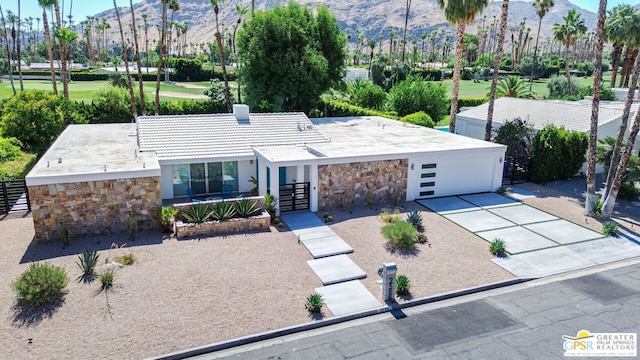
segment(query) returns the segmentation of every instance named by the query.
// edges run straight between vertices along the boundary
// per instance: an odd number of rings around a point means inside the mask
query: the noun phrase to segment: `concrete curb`
[[[517,278],[505,281],[492,283],[476,287],[463,289],[452,292],[412,300],[405,303],[399,304],[398,303],[365,311],[342,316],[329,318],[325,320],[287,327],[267,332],[260,333],[194,348],[179,351],[150,358],[148,359],[157,360],[167,360],[182,359],[219,351],[284,336],[354,320],[395,310],[407,308],[450,299],[481,292],[514,285],[537,279],[535,278]]]

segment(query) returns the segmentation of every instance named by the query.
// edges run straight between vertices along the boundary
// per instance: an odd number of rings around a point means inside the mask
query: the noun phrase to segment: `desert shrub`
[[[352,96],[352,100],[355,105],[366,108],[378,110],[382,110],[384,108],[387,98],[387,94],[382,88],[374,84],[370,84],[362,88],[356,90]]]
[[[566,76],[552,76],[547,83],[547,87],[549,91],[549,98],[564,98],[572,95],[577,98],[576,94],[580,94],[581,88],[578,83],[574,77],[571,78],[572,86],[573,90],[573,94],[569,94],[568,89],[568,84]]]
[[[29,268],[24,272],[12,283],[12,287],[16,294],[18,305],[25,307],[35,307],[50,304],[60,299],[66,292],[65,288],[69,281],[66,272],[63,268],[46,263],[32,263]]]
[[[408,213],[406,221],[412,225],[418,232],[423,232],[424,228],[420,211],[416,210]]]
[[[439,83],[432,83],[411,77],[394,86],[390,91],[388,101],[389,107],[395,111],[400,117],[416,112],[423,111],[431,117],[436,123],[443,119],[446,114],[449,103],[446,87]]]
[[[113,269],[105,269],[100,273],[99,278],[103,290],[108,290],[112,288],[114,282],[114,278],[115,270]]]
[[[428,242],[428,238],[426,234],[422,233],[418,233],[416,236],[415,242],[419,244],[424,244]]]
[[[120,255],[122,256],[117,256],[113,259],[117,262],[124,265],[131,265],[135,263],[136,259],[136,258],[133,253],[128,253],[130,254]]]
[[[83,274],[79,278],[85,281],[90,281],[94,279],[95,275],[95,268],[97,264],[99,256],[95,250],[90,250],[86,249],[78,256],[78,260],[76,263],[81,270]]]
[[[499,238],[496,238],[491,242],[489,246],[489,250],[491,254],[497,257],[505,257],[506,255],[506,244],[504,240]]]
[[[315,292],[306,297],[305,307],[309,312],[313,312],[317,313],[320,312],[324,302],[322,295],[316,292]]]
[[[158,209],[157,217],[161,228],[162,232],[169,233],[173,233],[173,226],[175,219],[180,211],[171,206],[166,207],[162,207]]]
[[[405,221],[396,221],[382,227],[381,232],[387,241],[388,245],[398,248],[403,249],[411,248],[415,243],[416,236],[418,232],[413,226],[413,225]]]
[[[225,90],[224,83],[218,79],[211,79],[209,88],[203,90],[203,94],[209,97],[213,106],[217,108],[226,108]]]
[[[109,84],[113,87],[121,88],[123,89],[127,89],[128,87],[128,83],[127,79],[122,73],[118,72],[110,72],[107,77]]]
[[[602,84],[600,92],[601,100],[605,100],[614,101],[618,99],[616,95],[611,88]],[[593,90],[591,86],[580,87],[578,91],[578,98],[582,99],[586,96],[593,96]]]
[[[406,296],[410,294],[410,289],[412,285],[411,281],[410,280],[407,276],[403,275],[398,275],[396,279],[396,294],[399,296]]]
[[[538,131],[534,137],[532,145],[532,165],[531,179],[535,182],[546,182],[554,180],[567,179],[575,175],[582,166],[585,161],[585,155],[588,145],[588,135],[582,132],[568,131],[563,128],[559,128],[553,125],[548,125],[543,129]]]
[[[394,209],[393,212],[389,209],[387,208],[383,208],[381,213],[380,216],[381,220],[386,223],[391,223],[396,222],[400,220],[399,216],[399,212],[400,213],[398,209]]]
[[[422,111],[407,115],[401,118],[400,121],[426,127],[433,128],[435,127],[435,123],[433,121],[430,116]]]

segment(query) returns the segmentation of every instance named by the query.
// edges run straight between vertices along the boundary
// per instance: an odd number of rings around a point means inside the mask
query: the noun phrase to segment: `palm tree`
[[[536,67],[537,61],[538,45],[541,27],[541,23],[543,18],[550,9],[550,8],[554,6],[554,0],[535,0],[533,3],[533,7],[535,7],[537,11],[536,11],[539,18],[539,23],[534,50],[533,62],[532,64],[529,89],[531,92],[532,88],[534,74],[534,70]]]
[[[493,77],[489,97],[487,121],[486,124],[484,141],[491,141],[492,123],[497,87],[500,65],[503,56],[504,42],[507,30],[509,0],[503,0],[501,15],[500,32],[497,47],[497,52],[494,67]]]
[[[444,10],[446,19],[452,24],[457,24],[456,52],[453,79],[453,91],[450,118],[449,132],[455,133],[456,118],[458,107],[458,100],[461,68],[463,55],[465,27],[474,21],[476,14],[482,11],[488,4],[488,0],[438,0],[439,7]]]
[[[220,34],[219,21],[219,4],[223,4],[225,0],[210,0],[210,2],[213,7],[215,15],[216,31],[215,35],[220,59],[221,63],[222,72],[225,86],[225,100],[228,112],[232,111],[231,99],[229,86],[225,62],[224,52],[221,33]]]
[[[511,75],[500,80],[497,85],[496,92],[496,97],[504,97],[527,98],[533,98],[533,93],[527,89],[527,81],[524,80],[515,75]]]
[[[141,16],[143,20],[143,26],[145,37],[145,51],[146,60],[145,62],[147,75],[149,70],[148,68],[149,66],[149,57],[148,44],[149,46],[148,37],[148,31],[149,25],[147,19],[148,19],[148,15],[144,12]]]
[[[118,7],[117,6],[116,0],[113,0],[114,9],[116,14],[121,39],[122,53],[125,65],[125,69],[127,76],[127,83],[130,95],[131,101],[132,111],[133,117],[132,122],[135,122],[137,115],[136,101],[133,86],[132,78],[129,69],[127,52],[124,33],[120,16]],[[140,100],[144,102],[143,98]]]
[[[369,46],[371,50],[370,52],[369,71],[371,71],[371,66],[373,62],[374,53],[374,49],[376,45],[376,40],[374,39],[369,39],[368,42],[368,46]]]
[[[237,55],[236,44],[236,38],[237,30],[240,25],[242,21],[242,17],[248,13],[248,9],[241,6],[241,4],[236,4],[236,10],[238,14],[238,18],[235,24],[233,29],[232,42],[232,48],[236,65],[236,69],[239,67]],[[241,96],[241,87],[238,81],[237,89],[237,93],[238,103],[242,103]]]
[[[569,68],[569,47],[575,45],[577,37],[585,33],[587,29],[585,25],[584,21],[581,17],[581,13],[578,13],[575,9],[571,9],[566,16],[563,17],[564,23],[560,24],[557,23],[553,25],[554,40],[561,42],[565,47],[565,72],[568,82],[568,90],[569,94],[573,94],[573,90],[571,82],[571,78]]]
[[[158,62],[156,82],[155,103],[155,116],[159,115],[159,110],[160,96],[159,98],[160,86],[161,74],[163,54],[165,49],[166,32],[167,14],[167,0],[160,0],[162,3],[162,15],[160,40],[159,53],[159,58]]]
[[[612,74],[610,86],[615,88],[616,79],[620,61],[621,54],[624,47],[632,33],[634,22],[634,17],[637,15],[634,8],[631,5],[623,4],[615,7],[610,11],[605,21],[605,36],[607,41],[613,44],[612,65]]]
[[[21,91],[24,91],[24,85],[23,83],[21,54],[20,31],[21,25],[21,2],[22,1],[18,0],[18,4],[17,24],[18,28],[17,45],[16,49],[17,55],[18,72],[19,76],[20,87]]]
[[[38,4],[42,7],[43,11],[43,15],[42,17],[43,21],[43,25],[47,50],[49,61],[51,75],[53,88],[53,92],[57,95],[57,85],[56,74],[54,66],[54,57],[50,31],[47,14],[47,10],[51,8],[57,0],[38,0]]]
[[[596,31],[596,42],[595,46],[596,54],[594,74],[594,78],[591,123],[590,124],[589,143],[587,157],[587,191],[585,205],[585,212],[591,216],[596,206],[596,171],[597,139],[599,108],[601,83],[602,79],[602,57],[604,42],[604,35],[606,11],[607,0],[600,0],[598,15],[598,21]]]
[[[6,28],[5,18],[2,9],[1,4],[0,6],[0,18],[2,21],[2,31],[5,43],[6,53],[7,53],[7,57],[9,68],[9,76],[12,89],[14,97],[17,94],[13,80],[12,60],[11,55],[11,50],[9,47],[8,32]]]
[[[402,62],[406,61],[405,60],[406,37],[407,36],[408,16],[409,18],[411,4],[412,0],[406,0],[405,15],[405,19],[403,36],[402,49]]]
[[[144,97],[144,89],[142,73],[141,66],[141,58],[139,48],[138,36],[136,28],[134,7],[133,6],[133,0],[130,0],[130,5],[132,20],[132,27],[135,49],[135,55],[137,66],[137,71],[139,87],[140,98],[141,106],[141,114],[144,115],[146,114],[146,109]]]
[[[62,32],[62,19],[59,1],[57,0],[53,0],[53,4],[55,13],[56,21],[56,28],[54,32],[54,37],[58,38],[60,54],[61,76],[63,84],[63,93],[65,98],[69,99],[68,85],[69,79],[68,79],[67,56],[67,44],[62,41],[57,35],[66,36],[70,34],[67,32]],[[70,39],[66,37],[65,41]]]

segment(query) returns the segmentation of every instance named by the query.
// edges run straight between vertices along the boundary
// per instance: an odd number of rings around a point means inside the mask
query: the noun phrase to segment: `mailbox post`
[[[378,271],[378,275],[382,277],[383,289],[383,299],[386,301],[395,302],[396,283],[396,279],[397,267],[395,263],[391,262],[392,263],[384,263],[379,267]]]

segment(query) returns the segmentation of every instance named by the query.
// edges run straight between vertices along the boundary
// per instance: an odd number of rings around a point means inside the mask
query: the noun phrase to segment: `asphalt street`
[[[198,356],[194,359],[466,359],[564,359],[566,348],[578,343],[566,339],[576,339],[595,342],[596,337],[580,338],[586,334],[625,333],[637,333],[640,328],[640,258],[557,275],[483,292],[367,317],[334,325]],[[628,350],[630,342],[626,342],[624,347]]]

